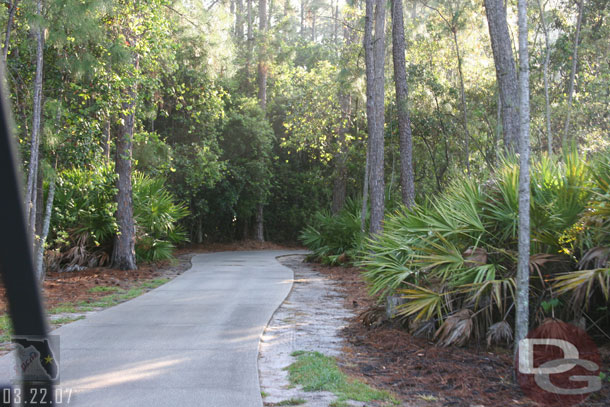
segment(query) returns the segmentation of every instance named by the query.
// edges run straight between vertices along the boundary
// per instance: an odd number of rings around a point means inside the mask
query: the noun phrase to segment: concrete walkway
[[[60,371],[64,402],[72,389],[70,406],[104,407],[113,406],[184,406],[237,407],[262,406],[257,365],[259,338],[273,313],[291,291],[293,272],[276,261],[277,256],[300,253],[298,251],[256,251],[252,252],[226,252],[196,255],[191,269],[168,283],[142,296],[63,327],[53,332],[60,335],[61,352]],[[0,358],[0,382],[5,382],[12,360]]]

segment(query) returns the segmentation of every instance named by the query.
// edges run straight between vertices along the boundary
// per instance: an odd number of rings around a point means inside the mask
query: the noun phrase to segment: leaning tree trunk
[[[392,0],[392,28],[393,50],[394,77],[395,83],[399,133],[399,145],[401,165],[401,183],[402,201],[407,207],[411,208],[414,203],[414,179],[412,159],[412,133],[408,107],[408,89],[406,72],[403,9],[402,0]]]
[[[505,149],[508,151],[517,151],[517,141],[519,137],[518,84],[514,57],[507,22],[506,11],[503,0],[484,0],[491,42],[495,65],[496,74],[500,95],[502,110],[502,124]]]
[[[518,7],[520,76],[519,74],[519,108],[520,130],[519,144],[520,158],[519,187],[519,202],[518,255],[516,311],[515,336],[515,352],[517,351],[519,342],[526,337],[529,327],[529,282],[530,242],[530,176],[529,169],[530,147],[529,137],[530,121],[529,86],[528,26],[527,21],[527,0],[518,0]]]
[[[578,50],[581,27],[584,5],[584,0],[579,1],[579,11],[576,30],[575,36],[571,70],[569,83],[567,112],[565,124],[562,139],[562,144],[564,149],[567,148],[566,144],[568,140],[568,134],[570,126],[571,112],[574,90],[576,70],[577,70]]]
[[[34,84],[32,122],[30,154],[30,160],[28,174],[26,194],[26,210],[32,242],[36,242],[35,235],[36,211],[37,203],[37,193],[36,188],[38,175],[40,135],[42,116],[42,99],[44,50],[44,37],[42,27],[37,24],[34,27],[33,32],[36,39],[36,66]],[[42,16],[42,1],[38,0],[36,4],[36,13],[38,17]]]
[[[111,262],[113,267],[123,270],[136,270],[135,246],[136,232],[133,211],[132,178],[132,154],[136,99],[136,90],[133,86],[127,96],[129,100],[123,104],[120,116],[121,122],[117,133],[116,148],[116,172],[118,176],[117,183],[117,208],[116,217],[119,230],[115,239]],[[139,57],[136,54],[134,63],[137,71],[139,63]]]
[[[384,167],[384,75],[385,47],[385,0],[366,0],[365,35],[364,33],[367,85],[367,113],[369,137],[369,179],[371,208],[370,227],[370,235],[376,235],[382,232],[383,226],[385,196]],[[375,22],[373,37],[373,18]]]
[[[260,44],[258,68],[258,97],[260,106],[263,112],[266,112],[267,92],[267,55],[266,42],[267,20],[267,0],[259,0],[259,26]],[[258,202],[256,209],[254,231],[254,238],[258,241],[264,241],[264,206],[263,202]]]

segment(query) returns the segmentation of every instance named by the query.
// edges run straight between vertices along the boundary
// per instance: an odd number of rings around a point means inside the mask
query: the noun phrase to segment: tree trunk
[[[128,102],[123,103],[123,111],[120,115],[121,124],[117,133],[116,150],[116,172],[118,176],[117,185],[117,211],[116,215],[119,231],[115,239],[112,257],[112,267],[124,270],[136,270],[135,245],[136,233],[133,212],[132,179],[132,158],[133,136],[135,116],[136,92],[135,86],[127,94]],[[134,64],[138,70],[139,57],[136,54]]]
[[[267,0],[259,0],[259,28],[260,42],[261,46],[259,52],[258,75],[258,86],[259,84],[258,95],[259,103],[262,110],[266,113],[267,85],[267,55],[266,42],[267,20]],[[259,202],[256,209],[254,231],[254,238],[258,241],[264,241],[264,229],[263,202]]]
[[[34,25],[33,32],[36,42],[36,66],[34,84],[32,124],[30,154],[30,158],[26,194],[26,212],[29,225],[32,242],[35,242],[35,228],[36,218],[37,196],[36,188],[39,166],[39,155],[40,135],[42,116],[42,100],[44,49],[44,36],[42,27]],[[36,4],[36,15],[42,17],[42,0],[38,0]]]
[[[252,55],[254,43],[253,28],[252,2],[252,0],[247,0],[247,41],[246,64],[246,68],[248,72],[248,78],[249,76],[250,68],[252,60]]]
[[[405,53],[404,23],[403,18],[403,7],[402,0],[393,0],[391,4],[392,10],[392,28],[393,50],[394,77],[395,83],[399,133],[399,143],[401,167],[400,177],[402,197],[402,201],[407,207],[411,208],[414,203],[414,179],[412,159],[412,136],[411,125],[408,106],[408,89],[406,72]]]
[[[367,83],[367,113],[369,137],[369,180],[371,205],[370,234],[374,236],[382,232],[383,226],[385,193],[384,172],[384,80],[385,44],[385,0],[366,0],[365,30],[364,39]],[[373,35],[373,19],[375,20]]]
[[[19,0],[15,0],[10,2],[9,3],[9,10],[7,20],[7,26],[5,34],[5,38],[3,50],[3,55],[5,63],[6,63],[8,55],[8,48],[9,48],[11,32],[15,14]]]
[[[584,5],[584,0],[580,0],[579,5],[579,11],[576,30],[575,36],[571,70],[569,83],[567,112],[565,124],[563,133],[562,142],[564,149],[567,148],[566,144],[568,140],[568,134],[570,126],[571,110],[574,92],[575,76],[577,68],[578,52],[579,41]]]
[[[268,16],[267,21],[267,27],[271,27],[273,14],[274,6],[274,0],[269,0]]]
[[[111,122],[109,118],[105,123],[103,132],[104,138],[102,148],[103,146],[103,154],[105,158],[107,163],[110,163],[111,140]]]
[[[258,97],[261,109],[264,111],[266,110],[267,78],[267,56],[266,43],[267,17],[266,19],[267,11],[267,0],[259,0],[259,25],[260,45],[258,69],[258,83],[259,87],[258,92]]]
[[[45,209],[45,214],[42,226],[42,230],[40,236],[37,246],[36,265],[36,274],[40,282],[44,281],[46,273],[44,266],[44,253],[45,245],[49,230],[56,186],[55,178],[50,180]]]
[[[517,75],[510,36],[507,23],[506,12],[503,0],[484,0],[491,42],[495,65],[496,74],[500,95],[502,110],[502,124],[505,149],[508,151],[516,151],[519,134],[518,89]]]
[[[264,224],[263,203],[257,204],[255,219],[255,226],[254,237],[256,241],[263,242],[264,240]]]
[[[314,42],[316,41],[316,10],[314,9],[312,9],[312,24],[311,37],[311,41]]]
[[[529,92],[529,66],[527,12],[527,0],[518,0],[519,41],[519,58],[520,64],[519,87],[519,103],[520,135],[519,145],[520,156],[519,191],[519,213],[518,246],[519,250],[516,287],[517,291],[516,305],[515,352],[517,351],[519,342],[526,337],[529,327],[529,281],[530,241],[530,177],[529,168],[530,146],[529,139],[530,117]]]
[[[243,0],[236,0],[235,21],[235,34],[239,42],[243,41],[244,32],[243,21]]]
[[[463,75],[461,54],[457,37],[457,30],[454,26],[452,29],[455,48],[457,57],[458,65],[458,71],[460,83],[460,95],[461,103],[462,119],[462,123],[464,130],[465,158],[465,162],[467,173],[470,173],[470,164],[469,160],[470,156],[470,135],[468,127],[468,118],[466,101],[465,96],[465,89]]]
[[[42,232],[44,213],[44,190],[43,175],[42,170],[39,165],[39,168],[37,177],[36,194],[36,207],[35,232],[35,236],[40,237]],[[42,159],[42,155],[39,151],[38,162],[40,163]]]
[[[305,0],[301,0],[300,5],[300,31],[299,31],[301,38],[304,38],[304,32],[305,26],[304,28],[305,10],[305,5],[306,1]]]
[[[549,92],[549,75],[550,49],[548,28],[542,3],[542,0],[538,0],[538,3],[541,21],[545,42],[545,58],[543,64],[543,68],[544,86],[546,114],[545,113],[547,140],[547,151],[550,157],[553,152],[552,141],[553,143],[551,124],[551,110]]]
[[[332,202],[331,213],[336,214],[343,208],[346,199],[347,181],[347,168],[346,164],[348,151],[346,141],[346,137],[349,127],[349,119],[351,107],[351,96],[340,90],[339,99],[342,113],[341,122],[338,132],[338,136],[339,152],[335,160],[335,170],[332,195]]]
[[[361,213],[361,230],[364,234],[366,231],[366,221],[368,209],[368,203],[369,181],[370,166],[369,159],[369,145],[367,144],[366,152],[365,167],[364,177],[363,184],[363,193]]]

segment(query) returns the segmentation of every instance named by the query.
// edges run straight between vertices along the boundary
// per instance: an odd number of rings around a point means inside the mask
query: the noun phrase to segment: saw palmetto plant
[[[438,326],[437,337],[442,345],[463,344],[472,337],[487,338],[489,343],[506,342],[512,335],[510,324],[514,318],[515,280],[517,261],[518,179],[519,168],[516,159],[506,159],[493,177],[483,183],[472,180],[455,181],[444,194],[424,205],[417,205],[411,209],[403,208],[387,216],[383,235],[364,241],[358,260],[372,291],[382,301],[388,295],[400,295],[406,302],[399,307],[398,315],[421,321],[432,321]],[[603,312],[609,299],[610,273],[607,262],[610,255],[610,164],[606,157],[590,160],[573,151],[565,154],[561,161],[544,157],[536,162],[531,169],[531,297],[533,324],[548,316],[539,311],[543,302],[560,296],[565,306],[553,310],[553,316],[568,320],[585,312],[593,314]]]

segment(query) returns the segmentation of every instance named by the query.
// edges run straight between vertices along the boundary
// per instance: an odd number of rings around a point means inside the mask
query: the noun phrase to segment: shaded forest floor
[[[439,348],[427,339],[413,337],[399,323],[388,321],[367,292],[367,288],[358,269],[347,267],[330,267],[314,264],[315,269],[338,282],[346,293],[345,306],[354,310],[357,316],[351,319],[342,333],[346,343],[338,363],[351,376],[360,378],[377,388],[388,390],[407,403],[422,401],[431,406],[477,406],[510,405],[535,406],[513,382],[512,349],[498,347],[488,348],[484,344],[460,348]],[[602,390],[593,394],[582,406],[610,406],[610,383],[604,382]],[[606,343],[600,350],[603,360],[602,372],[610,371],[610,346]],[[377,322],[368,328],[364,323],[363,318],[372,316],[369,310],[378,315]]]

